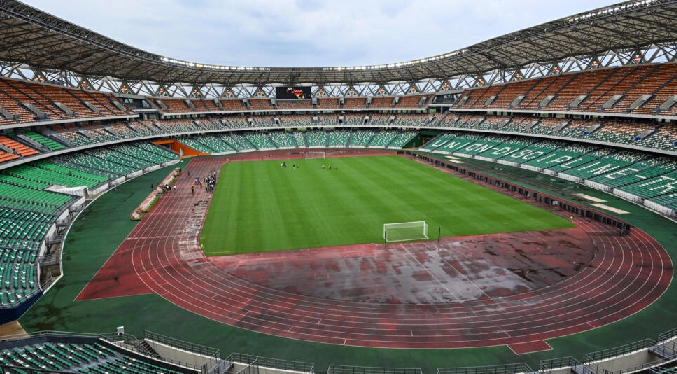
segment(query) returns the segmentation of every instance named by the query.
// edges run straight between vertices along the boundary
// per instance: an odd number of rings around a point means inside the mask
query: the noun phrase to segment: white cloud
[[[481,41],[559,18],[611,4],[609,0],[572,0],[565,2],[550,0],[347,0],[336,1],[308,0],[273,1],[267,0],[232,1],[202,0],[24,0],[28,4],[132,46],[169,57],[198,62],[242,66],[345,66],[377,64],[404,61],[452,51]]]

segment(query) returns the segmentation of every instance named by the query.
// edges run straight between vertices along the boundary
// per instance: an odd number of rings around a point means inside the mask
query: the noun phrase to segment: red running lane
[[[191,179],[218,169],[226,158],[193,159],[186,170],[191,171],[191,178],[184,172],[177,180],[178,190],[162,197],[152,210],[121,245],[118,251],[131,251],[132,268],[147,287],[172,303],[205,317],[237,327],[271,335],[324,343],[369,347],[400,348],[460,348],[508,345],[518,353],[547,348],[546,339],[577,333],[614,322],[638,312],[656,300],[669,286],[672,276],[672,263],[666,251],[652,238],[640,230],[634,229],[626,236],[618,236],[616,230],[602,223],[576,218],[575,223],[589,235],[598,250],[588,266],[558,282],[539,288],[501,297],[479,297],[475,299],[425,304],[377,302],[358,302],[321,298],[287,292],[263,286],[235,276],[226,268],[216,265],[205,257],[199,246],[199,235],[211,197],[202,190],[193,197],[190,192]]]

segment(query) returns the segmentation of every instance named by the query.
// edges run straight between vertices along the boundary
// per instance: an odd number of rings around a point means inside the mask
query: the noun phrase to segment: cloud
[[[559,18],[611,4],[608,0],[572,0],[565,2],[550,0],[343,0],[339,1],[305,0],[274,1],[267,0],[234,1],[204,0],[24,0],[28,4],[132,46],[165,56],[197,62],[241,66],[352,66],[399,62],[449,52],[498,36]]]

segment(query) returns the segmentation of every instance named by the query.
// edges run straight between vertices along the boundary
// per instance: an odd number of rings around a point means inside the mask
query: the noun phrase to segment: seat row
[[[443,133],[423,146],[421,150],[437,153],[453,153],[475,155],[496,160],[501,160],[560,173],[605,185],[664,205],[677,210],[677,157],[652,157],[640,152],[630,151],[620,151],[602,146],[574,144],[558,141],[540,141],[528,138],[489,134]]]
[[[7,118],[0,116],[0,125],[7,125],[52,120],[82,119],[129,115],[132,111],[119,109],[124,107],[112,94],[68,88],[47,84],[8,79],[0,79],[0,106],[14,118]]]
[[[583,71],[522,81],[518,81],[487,87],[481,87],[464,91],[452,108],[457,109],[498,109],[595,112],[677,115],[677,105],[664,106],[667,100],[677,94],[677,64],[672,63],[664,64],[643,64],[625,67],[590,69]]]
[[[109,373],[120,373],[149,374],[153,373],[176,374],[190,372],[189,370],[174,370],[161,366],[149,359],[145,360],[130,356],[124,353],[107,347],[97,342],[87,343],[57,343],[45,342],[0,351],[0,364],[27,369],[35,369],[49,371],[63,371],[100,374]],[[6,368],[8,373],[22,373],[21,369]]]

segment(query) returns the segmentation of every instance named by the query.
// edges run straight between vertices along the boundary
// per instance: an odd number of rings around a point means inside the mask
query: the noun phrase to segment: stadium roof
[[[268,84],[355,84],[365,82],[385,84],[389,82],[416,82],[428,79],[442,81],[458,75],[481,75],[490,71],[517,69],[532,63],[553,63],[569,57],[588,56],[612,50],[635,50],[649,46],[675,45],[677,37],[677,0],[652,0],[630,1],[560,19],[491,39],[453,52],[412,61],[360,67],[244,67],[221,66],[181,61],[147,52],[116,41],[14,0],[0,0],[0,61],[25,64],[36,70],[51,69],[63,70],[90,77],[112,77],[125,81],[150,81],[158,83],[217,84],[228,86],[239,84],[263,85]]]

